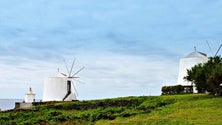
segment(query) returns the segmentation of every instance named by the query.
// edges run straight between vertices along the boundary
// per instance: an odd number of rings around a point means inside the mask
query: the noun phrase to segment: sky
[[[114,0],[40,0],[36,1],[30,0],[12,0],[8,1],[0,1],[0,96],[1,99],[23,99],[30,86],[36,94],[36,98],[42,99],[44,80],[53,74],[57,73],[58,67],[60,72],[66,73],[66,69],[63,60],[65,60],[70,68],[73,59],[76,58],[76,62],[73,70],[76,71],[83,66],[86,68],[77,75],[85,84],[74,82],[78,92],[78,100],[84,100],[108,98],[128,96],[157,95],[161,95],[161,87],[167,85],[176,85],[178,76],[179,60],[183,57],[194,51],[194,45],[200,51],[212,56],[212,54],[206,42],[208,41],[214,54],[222,42],[222,1],[218,0]]]

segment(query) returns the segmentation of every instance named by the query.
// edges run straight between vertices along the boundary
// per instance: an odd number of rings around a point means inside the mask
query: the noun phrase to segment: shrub
[[[170,95],[175,94],[188,93],[192,93],[192,91],[187,91],[187,87],[190,87],[188,86],[177,85],[175,86],[163,86],[161,90],[162,91],[162,95]]]

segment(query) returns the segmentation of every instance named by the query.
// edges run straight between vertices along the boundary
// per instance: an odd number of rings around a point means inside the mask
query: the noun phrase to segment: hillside
[[[150,96],[132,97],[128,97],[109,99],[86,101],[64,102],[50,102],[46,104],[27,109],[9,110],[11,111],[0,112],[0,124],[99,124],[133,124],[131,125],[138,124],[189,124],[212,124],[216,125],[222,124],[222,118],[221,120],[222,112],[222,98],[210,96],[211,95],[195,94],[191,94],[189,95],[182,95],[160,96]]]

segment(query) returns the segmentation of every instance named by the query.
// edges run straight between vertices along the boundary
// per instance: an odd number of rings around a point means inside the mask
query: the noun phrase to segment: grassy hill
[[[131,125],[139,124],[137,125],[145,124],[149,125],[162,124],[167,124],[171,125],[174,124],[188,125],[199,124],[203,125],[204,124],[208,125],[211,124],[216,125],[222,124],[222,98],[201,94],[191,94],[189,95],[181,95],[159,96],[150,96],[132,97],[128,97],[109,99],[86,101],[64,102],[52,102],[27,109],[9,110],[11,111],[0,112],[0,124],[66,124],[96,124],[100,125],[109,124],[133,124]]]

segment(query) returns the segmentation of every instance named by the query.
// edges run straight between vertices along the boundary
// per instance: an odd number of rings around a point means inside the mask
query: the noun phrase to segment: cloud
[[[175,71],[177,71],[177,67],[174,66],[178,64],[173,63],[171,59],[164,59],[158,56],[150,56],[147,58],[140,56],[136,56],[117,54],[109,53],[97,54],[97,58],[92,54],[83,54],[86,56],[82,58],[80,54],[77,58],[77,62],[73,70],[76,71],[82,66],[87,66],[83,71],[79,73],[80,80],[85,82],[87,84],[83,84],[76,83],[77,88],[79,93],[79,99],[94,99],[98,98],[137,95],[156,95],[160,94],[160,89],[163,83],[169,83],[171,84],[176,83],[174,77],[176,77]],[[2,76],[0,88],[3,89],[18,89],[17,93],[20,93],[18,98],[21,98],[28,87],[32,86],[40,99],[42,96],[42,92],[43,82],[45,78],[56,72],[57,68],[60,68],[60,71],[65,73],[65,67],[62,61],[60,62],[52,62],[33,60],[28,59],[24,58],[17,61],[17,62],[21,62],[15,64],[7,62],[3,63],[6,60],[10,60],[14,63],[13,57],[9,57],[8,59],[2,58],[1,61],[1,67],[2,71],[0,74]],[[72,57],[70,55],[67,59],[68,64]],[[173,67],[170,71],[167,67]]]
[[[21,57],[21,58],[11,56],[9,57],[1,57],[0,60],[0,70],[1,68],[0,76],[2,77],[0,80],[0,90],[7,90],[9,91],[2,94],[1,94],[0,98],[19,98],[19,99],[23,98],[25,93],[28,89],[29,87],[33,87],[33,89],[36,93],[37,94],[37,98],[41,98],[44,79],[48,77],[52,73],[56,72],[57,68],[55,68],[60,66],[57,62],[51,62],[38,60],[34,60],[26,58]],[[12,91],[12,90],[16,90],[17,91]]]
[[[97,55],[96,60],[92,61],[93,62],[88,63],[86,69],[81,73],[82,79],[88,84],[82,85],[78,85],[80,98],[87,99],[89,95],[92,98],[112,97],[122,96],[139,95],[150,95],[148,94],[156,95],[160,94],[161,85],[165,83],[170,84],[175,84],[176,82],[174,77],[178,78],[177,77],[177,63],[171,62],[174,60],[164,58],[160,56],[148,56],[146,59],[142,56],[137,56],[123,55],[108,53],[104,53],[104,55]],[[83,86],[86,86],[90,88],[83,87],[88,91],[82,89]],[[88,57],[90,61],[92,57]],[[168,67],[172,67],[169,71]]]
[[[143,0],[139,1],[129,0],[122,0],[104,1],[100,0],[92,1],[24,1],[14,0],[11,2],[1,2],[0,7],[0,66],[2,79],[0,79],[0,89],[14,90],[18,89],[17,92],[10,93],[10,95],[22,93],[15,98],[20,98],[29,86],[33,86],[41,99],[43,79],[55,72],[59,66],[64,71],[62,59],[72,60],[75,56],[79,62],[76,65],[76,70],[83,65],[87,68],[80,73],[81,77],[87,84],[76,84],[79,91],[79,99],[85,99],[134,95],[156,95],[160,94],[161,86],[176,83],[179,58],[184,56],[193,50],[193,46],[197,46],[198,51],[209,52],[207,45],[205,47],[205,40],[212,41],[220,41],[222,32],[220,23],[222,19],[220,16],[221,1],[205,1],[201,0],[195,1],[155,1]],[[220,42],[214,43],[216,47]],[[213,46],[212,48],[218,48]]]

